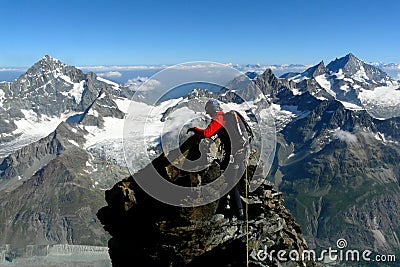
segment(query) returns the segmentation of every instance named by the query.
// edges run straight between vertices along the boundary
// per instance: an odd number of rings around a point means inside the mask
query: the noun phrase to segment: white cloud
[[[144,83],[149,79],[146,77],[142,77],[138,76],[137,78],[129,79],[125,84],[125,86],[129,87],[131,90],[135,91]]]
[[[127,86],[132,90],[135,91],[148,91],[160,88],[161,82],[157,80],[144,77],[136,77],[138,78],[131,79],[124,85]]]
[[[116,71],[108,71],[110,72],[102,73],[97,74],[101,77],[112,78],[116,77],[120,77],[123,75],[120,72]]]
[[[161,85],[161,82],[157,80],[153,79],[149,79],[142,85],[138,88],[138,91],[148,91],[153,90],[157,88]]]
[[[204,62],[204,63],[199,62],[194,64],[192,63],[175,65],[170,67],[171,69],[178,70],[192,70],[203,69],[210,70],[208,69],[226,68],[231,67],[230,64],[224,64]]]
[[[98,72],[124,71],[141,70],[159,70],[164,69],[170,67],[177,70],[185,70],[198,69],[217,68],[221,68],[230,67],[233,63],[224,64],[214,63],[202,62],[194,63],[183,64],[173,65],[143,65],[121,66],[78,66],[79,69],[87,71]]]
[[[6,72],[17,71],[24,72],[28,69],[24,68],[0,68],[0,72]]]
[[[138,65],[136,66],[80,66],[76,68],[78,68],[85,71],[99,72],[118,71],[122,71],[141,70],[157,70],[166,68],[168,66],[163,65],[143,66]]]
[[[349,132],[338,129],[334,133],[334,137],[338,138],[339,140],[344,141],[348,143],[357,143],[358,141],[356,135]]]
[[[255,65],[244,65],[228,63],[199,62],[193,62],[191,63],[186,63],[175,65],[142,65],[120,66],[80,66],[76,68],[86,71],[90,71],[98,73],[105,72],[117,71],[152,70],[160,70],[168,68],[171,68],[175,70],[187,70],[212,69],[224,68],[233,67],[238,69],[242,71],[254,71],[256,70],[263,71],[268,68],[278,71],[284,72],[295,71],[301,72],[308,68],[314,65],[289,64],[275,65],[263,65],[259,64]]]

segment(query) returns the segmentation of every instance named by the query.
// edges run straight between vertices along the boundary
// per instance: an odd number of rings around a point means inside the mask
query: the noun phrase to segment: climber
[[[187,133],[193,132],[201,138],[209,138],[215,135],[219,137],[225,151],[224,157],[221,163],[221,169],[225,170],[228,168],[226,173],[232,181],[237,181],[241,178],[245,171],[246,166],[245,165],[246,153],[247,151],[245,142],[243,140],[248,139],[248,129],[250,129],[243,118],[238,112],[232,111],[226,113],[222,110],[218,101],[214,99],[211,99],[206,102],[205,109],[206,113],[211,116],[212,120],[208,127],[204,129],[195,127],[187,129]],[[231,202],[231,206],[235,205],[237,218],[244,219],[244,211],[237,186],[236,184],[228,194]]]

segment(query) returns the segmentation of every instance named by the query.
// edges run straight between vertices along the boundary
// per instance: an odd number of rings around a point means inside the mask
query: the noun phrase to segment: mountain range
[[[299,73],[288,73],[279,78],[269,69],[251,76],[269,102],[268,107],[274,115],[277,132],[277,147],[271,171],[267,177],[283,194],[286,206],[297,220],[310,247],[320,249],[332,247],[338,239],[345,238],[352,248],[369,249],[377,253],[399,253],[400,219],[398,208],[400,204],[400,118],[400,94],[399,83],[377,67],[364,62],[353,55],[349,54],[326,65],[322,62]],[[0,83],[0,245],[10,245],[23,251],[27,245],[77,244],[99,246],[106,246],[108,238],[96,216],[97,210],[105,205],[104,191],[128,175],[123,151],[122,126],[134,92],[130,87],[120,85],[102,78],[91,72],[85,73],[75,67],[69,66],[49,56],[45,56],[14,81]],[[226,92],[214,93],[204,90],[199,90],[180,99],[171,99],[160,104],[158,116],[152,117],[149,123],[155,128],[182,118],[175,115],[184,111],[199,112],[198,96],[215,97],[229,107],[238,109],[249,120],[245,106],[233,97],[227,97]],[[137,110],[134,115],[139,126],[152,107],[136,99]],[[138,137],[134,145],[139,148],[145,140],[151,140],[155,155],[160,151],[157,136],[150,135]],[[250,86],[239,79],[230,83],[244,94],[256,96]],[[139,170],[146,166],[147,162],[138,160],[134,169]]]
[[[141,84],[142,80],[152,76],[158,72],[170,66],[164,65],[146,65],[142,66],[136,65],[131,66],[92,66],[86,67],[84,66],[76,67],[84,72],[94,72],[99,76],[125,86],[129,86],[136,87],[137,84]],[[242,72],[253,72],[259,74],[263,73],[267,69],[271,69],[275,75],[281,78],[285,78],[284,75],[298,74],[313,66],[309,64],[229,64],[226,66],[231,66]],[[384,71],[395,80],[400,80],[400,64],[374,62],[369,64]],[[25,73],[28,68],[24,68],[0,68],[0,81],[12,81]]]
[[[398,253],[399,241],[399,193],[400,188],[399,149],[399,123],[398,110],[400,104],[398,100],[399,84],[382,71],[361,61],[353,55],[349,54],[326,65],[322,62],[300,74],[283,79],[276,78],[270,71],[257,77],[255,81],[276,106],[278,126],[278,146],[274,166],[269,177],[285,195],[286,200],[285,204],[298,220],[311,247],[326,248],[339,239],[346,239],[351,247],[369,249],[376,252]]]

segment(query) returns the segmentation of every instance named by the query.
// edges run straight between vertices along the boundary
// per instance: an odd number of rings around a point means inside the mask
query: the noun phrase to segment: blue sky
[[[251,63],[274,64],[294,63],[303,64],[315,64],[322,60],[328,62],[351,52],[366,62],[400,63],[400,21],[397,14],[400,9],[400,1],[354,1],[348,0],[320,1],[207,1],[166,1],[121,1],[57,0],[23,1],[19,0],[7,1],[1,0],[2,14],[1,18],[0,67],[28,67],[47,54],[74,66],[110,65],[173,64],[201,60],[238,64]]]

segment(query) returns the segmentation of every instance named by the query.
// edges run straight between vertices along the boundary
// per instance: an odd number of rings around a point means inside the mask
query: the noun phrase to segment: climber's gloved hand
[[[194,134],[195,131],[193,127],[192,127],[187,130],[187,134],[190,134],[188,133],[193,132]]]

